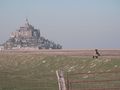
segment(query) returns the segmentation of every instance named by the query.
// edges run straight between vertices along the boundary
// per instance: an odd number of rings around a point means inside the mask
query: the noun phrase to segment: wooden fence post
[[[59,70],[57,70],[56,73],[58,81],[59,89],[60,90],[66,90],[66,88],[64,76],[63,71]]]

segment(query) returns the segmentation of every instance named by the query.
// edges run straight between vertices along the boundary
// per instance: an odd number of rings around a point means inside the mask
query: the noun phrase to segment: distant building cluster
[[[31,48],[36,49],[34,48],[39,49],[62,49],[62,46],[59,44],[54,43],[54,42],[47,39],[42,36],[41,35],[40,30],[36,29],[31,25],[29,23],[27,19],[26,20],[25,26],[21,27],[17,30],[14,32],[13,32],[10,34],[10,38],[1,46],[3,46],[2,49],[4,46],[4,49],[16,49],[27,48]]]

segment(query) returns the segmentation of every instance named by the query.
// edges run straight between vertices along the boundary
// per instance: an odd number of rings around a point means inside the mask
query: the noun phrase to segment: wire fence
[[[71,73],[73,72],[65,73],[64,75],[66,83],[66,86],[67,90],[120,90],[120,71],[113,71],[109,72],[96,72],[80,73]],[[0,72],[0,90],[57,90],[59,89],[58,84],[57,77],[55,73],[53,74],[47,74],[33,75],[33,78],[31,74],[29,77],[29,75],[27,76],[23,74],[17,74],[16,72],[14,76],[14,74],[10,72],[7,72],[3,71],[5,72]]]
[[[120,90],[120,71],[116,71],[112,72],[113,71],[109,72],[97,72],[81,73],[67,73],[66,82],[67,90]]]

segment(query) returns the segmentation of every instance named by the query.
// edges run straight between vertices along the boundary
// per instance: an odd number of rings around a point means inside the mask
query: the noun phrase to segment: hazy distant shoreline
[[[94,49],[65,49],[57,50],[59,49],[49,50],[44,49],[38,50],[28,50],[24,49],[26,50],[4,50],[0,52],[3,53],[23,53],[34,54],[38,54],[53,55],[58,55],[73,56],[92,56],[94,52]],[[120,56],[120,49],[99,49],[99,51],[102,57],[103,56]]]

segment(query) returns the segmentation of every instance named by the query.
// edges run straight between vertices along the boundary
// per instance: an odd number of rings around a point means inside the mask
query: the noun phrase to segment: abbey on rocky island
[[[34,48],[39,49],[62,49],[62,46],[59,44],[54,43],[54,42],[47,39],[42,36],[41,35],[40,30],[36,29],[30,24],[29,23],[27,18],[26,21],[25,26],[21,27],[17,30],[14,32],[13,32],[10,34],[10,38],[3,44],[5,50],[6,49],[16,49],[27,48],[31,48],[36,49]]]

